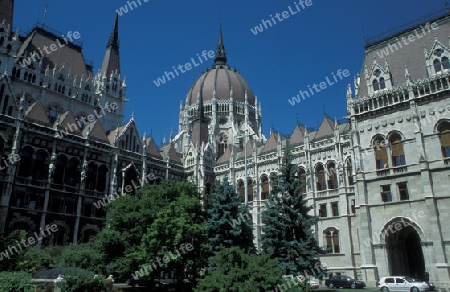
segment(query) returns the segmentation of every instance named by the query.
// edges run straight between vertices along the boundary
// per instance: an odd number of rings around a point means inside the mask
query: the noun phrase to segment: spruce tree
[[[246,251],[253,253],[255,250],[253,240],[253,236],[252,219],[247,207],[242,204],[236,192],[235,188],[228,183],[228,179],[226,176],[221,183],[216,183],[212,196],[212,205],[208,212],[208,220],[206,224],[206,228],[208,233],[208,238],[211,248],[214,253],[218,252],[222,246],[226,248],[234,246],[238,246]]]
[[[321,251],[313,233],[313,227],[318,220],[318,216],[312,216],[308,214],[313,206],[307,206],[301,192],[302,186],[297,176],[298,170],[298,166],[292,163],[293,158],[288,142],[285,148],[279,173],[278,180],[272,184],[272,190],[269,195],[269,199],[266,203],[266,208],[262,213],[263,233],[261,242],[263,253],[271,254],[272,258],[277,258],[279,265],[286,274],[299,274],[305,270],[311,269],[318,262],[318,255]]]

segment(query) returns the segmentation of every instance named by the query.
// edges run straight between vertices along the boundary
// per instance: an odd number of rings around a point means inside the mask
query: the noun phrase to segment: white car
[[[377,282],[377,286],[380,291],[387,292],[393,291],[408,292],[429,292],[429,285],[423,281],[419,281],[407,276],[389,276],[381,278],[379,282]]]
[[[315,289],[319,288],[319,282],[314,278],[309,278],[308,282],[307,282],[309,286],[313,289]],[[304,280],[304,276],[300,275],[298,275],[297,278],[299,282],[302,282]]]

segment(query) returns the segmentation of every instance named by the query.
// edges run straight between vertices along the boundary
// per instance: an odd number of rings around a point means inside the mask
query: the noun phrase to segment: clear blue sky
[[[346,115],[346,87],[361,70],[364,51],[364,36],[374,36],[444,7],[445,0],[381,0],[374,2],[357,0],[327,1],[312,0],[312,5],[289,17],[256,35],[249,30],[262,23],[262,19],[269,20],[271,15],[289,10],[289,5],[296,12],[294,0],[226,1],[151,1],[139,0],[142,4],[138,7],[119,17],[119,28],[122,74],[127,80],[127,94],[128,100],[124,124],[134,110],[139,132],[151,133],[159,145],[164,135],[168,137],[171,127],[177,133],[180,100],[184,100],[189,89],[205,68],[212,66],[212,59],[158,87],[152,81],[179,64],[184,64],[204,50],[215,50],[218,38],[219,18],[222,12],[224,39],[229,65],[236,66],[262,104],[263,120],[263,132],[268,138],[271,127],[285,134],[290,134],[294,129],[297,113],[299,122],[310,127],[317,127],[322,120],[325,108],[327,115],[341,119]],[[63,33],[70,31],[80,31],[85,57],[94,62],[94,74],[98,71],[112,27],[116,8],[128,4],[123,0],[79,0],[75,1],[45,0],[16,0],[14,26],[27,32],[44,16],[45,3],[49,5],[45,24]],[[350,71],[350,76],[294,106],[287,101],[301,91],[330,77],[339,69]]]

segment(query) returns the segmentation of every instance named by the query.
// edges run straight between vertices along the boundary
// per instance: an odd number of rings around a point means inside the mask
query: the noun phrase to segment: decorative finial
[[[214,61],[214,65],[226,65],[227,61],[224,44],[223,44],[222,25],[222,19],[220,19],[219,39],[218,42],[216,49],[215,57]]]
[[[42,26],[43,29],[45,25],[47,12],[48,4],[46,4],[44,14]]]

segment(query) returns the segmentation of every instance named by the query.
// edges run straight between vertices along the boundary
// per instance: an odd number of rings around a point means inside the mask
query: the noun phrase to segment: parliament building
[[[108,194],[135,191],[144,184],[167,179],[193,181],[201,192],[209,193],[214,182],[227,177],[251,209],[256,246],[261,249],[261,216],[273,181],[277,179],[284,147],[289,143],[299,169],[298,178],[303,184],[304,197],[313,208],[311,214],[321,217],[314,230],[321,247],[327,252],[319,257],[329,271],[364,280],[371,287],[383,276],[394,275],[422,276],[426,270],[434,283],[445,284],[450,283],[450,228],[445,227],[445,220],[450,218],[450,15],[446,9],[425,22],[366,42],[362,70],[347,89],[347,118],[341,121],[325,116],[318,128],[312,130],[297,123],[286,137],[272,129],[268,138],[262,134],[262,107],[249,85],[236,69],[229,67],[221,30],[214,59],[209,69],[196,79],[180,104],[178,132],[159,148],[152,137],[140,136],[134,117],[124,122],[127,88],[121,73],[118,14],[109,37],[100,70],[94,75],[92,64],[85,60],[81,45],[73,38],[69,40],[45,25],[38,24],[27,35],[13,29],[14,0],[0,1],[0,154],[0,234],[22,229],[32,234],[47,225],[58,225],[58,232],[42,241],[42,245],[62,245],[85,242],[100,231],[105,221],[105,211],[93,205]],[[41,49],[59,46],[49,54],[43,54]]]

